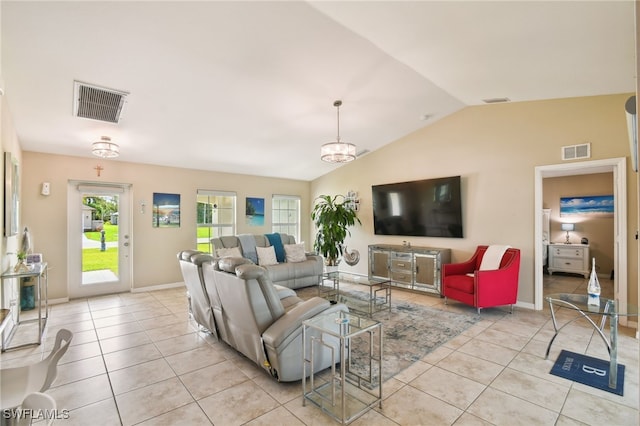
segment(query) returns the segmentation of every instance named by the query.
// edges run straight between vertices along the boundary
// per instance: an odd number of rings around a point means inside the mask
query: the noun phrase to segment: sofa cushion
[[[220,248],[216,250],[216,256],[220,258],[229,257],[243,257],[243,255],[239,247],[231,247],[229,248]]]
[[[286,258],[286,262],[291,263],[295,263],[302,262],[306,260],[306,255],[305,250],[304,243],[297,244],[285,244],[284,247]]]
[[[266,266],[278,264],[275,250],[273,246],[267,247],[256,247],[258,258],[258,264],[261,266]]]
[[[277,260],[278,264],[279,263],[285,262],[285,253],[284,248],[281,237],[279,233],[275,233],[271,234],[265,234],[270,244],[270,245],[274,247]]]
[[[473,294],[474,292],[474,278],[464,275],[454,275],[446,277],[447,283],[447,287],[461,291],[466,293]]]

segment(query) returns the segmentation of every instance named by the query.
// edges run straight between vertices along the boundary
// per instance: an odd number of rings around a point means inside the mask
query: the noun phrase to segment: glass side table
[[[340,294],[339,289],[339,271],[337,267],[325,267],[323,273],[319,276],[318,287],[318,296],[326,299],[332,301],[337,302]]]
[[[375,405],[382,407],[382,324],[377,321],[346,312],[338,312],[317,316],[303,322],[303,407],[308,400],[320,408],[323,412],[344,425],[348,424],[362,415]],[[331,357],[331,367],[323,371],[315,371],[314,357],[325,356],[328,352]],[[335,367],[339,362],[339,370]]]
[[[27,271],[21,271],[17,272],[10,269],[0,275],[0,291],[4,293],[4,281],[9,279],[36,278],[37,280],[36,294],[38,311],[37,318],[21,321],[20,316],[21,310],[19,301],[16,305],[10,306],[8,316],[11,317],[11,310],[16,309],[16,322],[9,332],[9,335],[5,338],[4,334],[6,330],[4,330],[5,324],[3,324],[3,328],[0,334],[0,346],[2,352],[11,349],[15,349],[33,345],[38,345],[42,343],[42,336],[48,320],[48,289],[47,266],[46,262],[31,264]],[[11,347],[8,347],[17,328],[22,323],[31,322],[38,321],[38,337],[36,342],[23,344]],[[43,310],[43,303],[44,305],[44,313]]]
[[[619,316],[638,316],[638,307],[630,304],[621,305],[615,300],[600,297],[600,306],[587,305],[587,294],[578,294],[558,293],[549,295],[545,298],[549,304],[555,333],[551,339],[546,350],[545,359],[548,359],[549,353],[552,345],[560,330],[577,319],[584,318],[589,322],[598,333],[606,345],[610,355],[610,364],[609,387],[615,389],[617,385],[617,342],[618,322]],[[558,327],[555,308],[566,308],[574,310],[580,314],[579,316]],[[610,326],[609,339],[603,332],[607,318],[609,318]],[[599,326],[590,317],[590,315],[602,315]]]

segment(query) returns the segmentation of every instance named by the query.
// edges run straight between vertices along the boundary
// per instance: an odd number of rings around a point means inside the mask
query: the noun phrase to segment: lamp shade
[[[575,224],[573,223],[562,223],[561,225],[561,229],[564,231],[574,231],[575,229]]]

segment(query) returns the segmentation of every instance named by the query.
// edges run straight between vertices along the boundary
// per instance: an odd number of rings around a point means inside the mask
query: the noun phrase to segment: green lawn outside
[[[118,272],[118,249],[114,247],[102,251],[98,248],[83,249],[82,254],[82,258],[83,272],[102,270],[110,270],[117,274]],[[106,222],[103,227],[105,234],[105,242],[114,242],[118,241],[118,226]],[[84,233],[87,238],[96,241],[101,241],[101,232],[95,231],[88,231]]]
[[[83,249],[82,252],[82,258],[83,272],[102,270],[110,270],[117,274],[118,272],[118,248],[114,247],[112,248],[107,248],[103,253],[99,248]]]
[[[105,242],[113,242],[118,241],[118,225],[113,225],[109,223],[105,223],[103,227],[105,234]],[[88,231],[84,233],[88,239],[97,241],[101,241],[101,232],[95,231]]]

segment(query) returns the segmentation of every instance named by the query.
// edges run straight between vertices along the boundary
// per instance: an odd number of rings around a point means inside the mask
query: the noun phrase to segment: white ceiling
[[[188,168],[311,180],[338,167],[319,161],[320,146],[336,137],[336,99],[344,100],[340,112],[340,138],[357,145],[358,151],[372,151],[466,106],[481,104],[483,99],[501,97],[517,101],[635,92],[634,1],[462,1],[230,2],[211,1],[189,2],[145,1],[31,2],[1,1],[2,35],[1,75],[14,123],[24,150],[90,157],[90,144],[104,134],[120,145],[119,160]],[[110,124],[73,117],[73,80],[130,92],[120,124]]]

